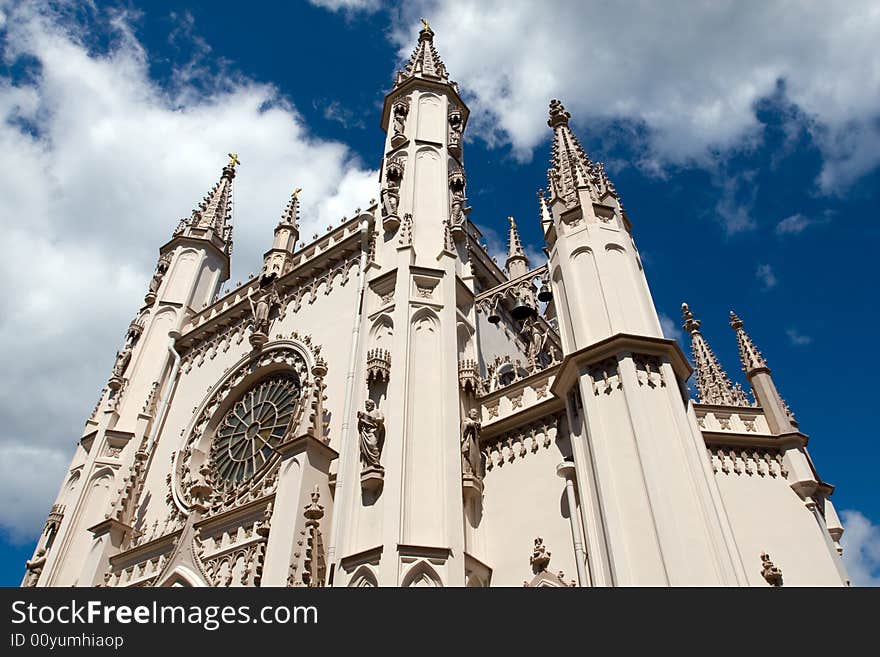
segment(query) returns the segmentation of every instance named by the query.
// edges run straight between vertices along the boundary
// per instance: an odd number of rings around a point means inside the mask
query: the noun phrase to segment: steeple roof
[[[220,179],[192,212],[191,217],[181,220],[174,234],[175,238],[181,235],[189,237],[208,239],[219,244],[227,254],[231,253],[232,241],[232,183],[236,175],[235,166],[240,164],[237,154],[229,153],[230,161],[222,170]]]
[[[592,200],[597,202],[608,193],[620,202],[616,190],[607,177],[602,163],[593,163],[588,156],[569,126],[570,114],[557,98],[550,101],[548,124],[554,131],[551,155],[551,164],[548,174],[551,197],[561,199],[569,209],[579,204],[577,189],[588,189]]]
[[[739,385],[733,386],[713,351],[700,333],[700,320],[695,319],[687,303],[682,303],[682,313],[685,321],[683,328],[691,335],[691,347],[696,373],[696,382],[700,403],[736,406],[746,406],[750,405],[745,393]]]
[[[761,353],[748,334],[745,332],[743,323],[739,317],[732,311],[730,311],[730,326],[735,330],[736,334],[743,371],[749,374],[754,371],[760,369],[769,369],[766,362]]]
[[[458,86],[450,80],[445,66],[436,49],[433,42],[434,33],[427,20],[422,19],[423,27],[419,34],[418,42],[405,69],[398,73],[395,87],[399,86],[408,79],[418,77],[450,84],[454,87]]]
[[[515,220],[512,216],[508,216],[509,226],[509,235],[508,262],[512,259],[518,258],[526,260],[528,263],[528,259],[523,248]]]
[[[289,224],[298,229],[299,228],[300,206],[298,195],[302,190],[300,188],[296,188],[292,194],[290,199],[283,212],[280,220],[279,225]]]

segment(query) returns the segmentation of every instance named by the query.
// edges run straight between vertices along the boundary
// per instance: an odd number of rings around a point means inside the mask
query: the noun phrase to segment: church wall
[[[761,554],[766,551],[775,565],[783,571],[783,586],[840,586],[842,582],[835,562],[837,555],[832,555],[814,515],[805,505],[803,500],[792,490],[784,477],[757,473],[758,465],[751,462],[752,475],[745,472],[745,463],[739,463],[740,473],[734,472],[731,463],[727,474],[719,468],[716,474],[723,500],[747,574],[750,586],[769,586],[762,576]]]
[[[270,333],[270,341],[280,334],[288,339],[295,330],[300,336],[311,335],[313,344],[321,345],[321,354],[327,362],[325,413],[331,447],[337,450],[341,428],[346,374],[350,349],[351,323],[357,303],[357,271],[356,266],[344,287],[336,280],[329,294],[325,295],[323,285],[319,290],[314,302],[310,304],[305,298],[297,312],[291,305],[283,319],[274,321]],[[182,447],[193,416],[193,410],[201,405],[224,375],[253,349],[248,341],[249,328],[230,340],[228,348],[223,340],[202,359],[198,356],[190,369],[184,364],[175,390],[153,459],[154,466],[149,469],[141,501],[149,500],[149,506],[143,520],[143,527],[149,527],[157,519],[160,525],[164,522],[167,508],[164,502],[168,488],[165,480],[173,455]]]
[[[520,586],[534,577],[529,561],[536,537],[543,537],[544,544],[551,553],[550,572],[564,571],[566,583],[577,577],[564,480],[556,475],[556,466],[571,455],[568,436],[553,436],[549,445],[545,447],[543,433],[536,434],[537,449],[532,451],[532,439],[526,431],[524,440],[517,438],[501,448],[503,459],[486,471],[484,482],[483,515],[480,529],[485,531],[487,554],[474,554],[492,568],[491,586]]]

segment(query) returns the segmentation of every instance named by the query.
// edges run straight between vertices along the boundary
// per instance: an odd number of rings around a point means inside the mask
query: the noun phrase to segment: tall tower
[[[550,252],[549,267],[565,358],[553,386],[554,392],[567,400],[567,411],[572,433],[572,448],[579,481],[587,493],[585,529],[592,576],[595,584],[687,585],[692,584],[736,585],[746,581],[740,561],[709,465],[702,438],[686,397],[684,383],[692,370],[674,340],[664,339],[626,213],[601,164],[591,162],[569,127],[570,116],[558,100],[551,101],[549,124],[554,134],[549,176],[551,221],[545,224],[545,238]]]
[[[107,566],[107,559],[130,528],[133,501],[119,504],[115,501],[137,495],[138,476],[145,470],[148,445],[162,423],[163,400],[171,394],[174,384],[174,339],[187,319],[213,301],[223,282],[228,278],[232,240],[232,188],[238,157],[230,153],[230,161],[223,169],[219,180],[188,217],[180,221],[170,240],[160,248],[157,266],[140,309],[128,329],[122,349],[117,354],[108,384],[86,425],[67,477],[53,507],[59,517],[42,575],[41,586],[93,585],[100,583]],[[59,555],[64,555],[63,563],[56,561]]]
[[[381,449],[381,467],[364,462],[354,441],[342,448],[336,503],[343,507],[336,521],[342,528],[336,558],[349,573],[361,563],[372,563],[380,585],[424,583],[464,584],[462,498],[460,469],[457,323],[466,251],[459,240],[464,232],[464,177],[461,136],[469,113],[434,46],[434,33],[425,21],[412,56],[385,99],[381,125],[386,134],[381,176],[381,214],[377,222],[375,267],[368,277],[361,341],[369,355],[358,409],[369,399],[384,416],[384,444]],[[379,374],[384,365],[388,376]]]

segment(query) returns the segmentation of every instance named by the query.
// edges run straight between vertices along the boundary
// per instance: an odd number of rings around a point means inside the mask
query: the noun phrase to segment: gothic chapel
[[[233,154],[215,186],[160,249],[156,270],[116,358],[108,383],[87,423],[22,581],[24,586],[478,586],[847,586],[839,539],[844,532],[830,499],[833,487],[821,479],[806,449],[807,439],[774,385],[770,367],[734,313],[730,322],[754,400],[730,380],[700,332],[700,322],[684,304],[684,328],[690,336],[698,399],[688,399],[686,383],[693,369],[675,341],[663,337],[627,214],[601,163],[590,161],[569,126],[569,115],[558,100],[551,101],[548,121],[553,137],[548,189],[538,195],[547,261],[533,264],[526,255],[512,217],[504,270],[487,254],[469,214],[462,136],[470,115],[434,46],[434,34],[426,21],[411,58],[385,99],[380,123],[386,134],[377,203],[304,245],[300,240],[298,189],[283,211],[259,275],[223,294],[232,252],[231,197],[238,159]]]

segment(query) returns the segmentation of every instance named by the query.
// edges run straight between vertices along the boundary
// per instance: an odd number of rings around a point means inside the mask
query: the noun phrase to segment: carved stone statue
[[[546,333],[541,330],[539,322],[536,318],[532,317],[525,320],[521,332],[527,343],[527,360],[530,371],[535,372],[541,365],[541,355],[547,342],[548,337]]]
[[[127,342],[122,351],[118,352],[116,358],[112,371],[112,378],[122,378],[131,359],[132,353],[132,349],[130,344]]]
[[[156,270],[150,282],[147,298],[152,297],[154,298],[169,267],[171,258],[169,254],[165,254],[160,259],[157,264]]]
[[[383,205],[382,209],[384,217],[397,217],[399,200],[399,196],[396,186],[392,186],[389,180],[389,186],[381,191]]]
[[[462,189],[453,189],[451,193],[451,207],[450,218],[453,225],[459,225],[463,223],[464,217],[463,208],[466,200]]]
[[[778,587],[782,587],[782,570],[776,566],[770,558],[768,553],[761,553],[762,569],[762,575],[764,578],[771,586]]]
[[[546,571],[549,565],[551,557],[551,553],[545,548],[542,537],[537,537],[534,542],[533,552],[530,558],[530,563],[535,574]]]
[[[269,317],[271,310],[282,303],[274,287],[270,287],[263,291],[255,293],[252,289],[248,295],[253,315],[253,330],[255,334],[261,334],[265,335],[268,331],[270,322]]]
[[[457,109],[450,112],[448,118],[449,127],[448,136],[448,150],[458,158],[461,154],[461,146],[462,118],[461,113]]]
[[[396,147],[407,140],[404,134],[405,124],[409,109],[408,103],[402,102],[398,102],[393,107],[392,130],[392,146]]]
[[[39,548],[35,554],[34,559],[26,561],[27,576],[23,585],[27,587],[35,587],[38,581],[46,561],[46,550],[43,548]]]
[[[384,439],[385,430],[383,413],[377,408],[373,400],[367,399],[365,403],[365,411],[358,411],[357,415],[358,421],[358,429],[360,440],[360,448],[361,460],[365,468],[381,468],[380,460]]]
[[[462,474],[479,477],[479,437],[481,430],[481,423],[479,419],[479,411],[472,408],[462,422],[461,429],[460,445],[461,453]]]

